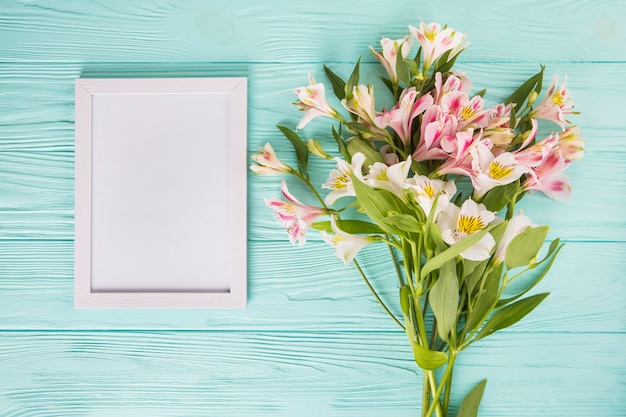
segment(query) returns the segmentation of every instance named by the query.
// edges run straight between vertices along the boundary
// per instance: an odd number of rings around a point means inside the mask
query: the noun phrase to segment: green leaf
[[[450,332],[456,328],[457,318],[457,312],[459,300],[459,285],[456,270],[456,265],[453,259],[443,265],[439,272],[439,277],[431,289],[428,298],[430,305],[437,320],[437,330],[440,338],[448,343]]]
[[[447,363],[448,359],[446,353],[439,351],[434,351],[423,347],[416,343],[412,343],[412,348],[415,360],[419,367],[425,370],[434,370]]]
[[[370,218],[388,233],[394,233],[396,232],[385,226],[383,219],[389,216],[390,213],[396,214],[401,213],[408,214],[406,206],[399,198],[392,193],[385,190],[380,190],[372,188],[362,182],[353,175],[352,181],[356,196],[363,209]]]
[[[385,223],[385,225],[391,228],[398,230],[400,233],[397,234],[404,234],[401,232],[414,233],[422,233],[423,231],[422,225],[412,216],[408,214],[392,214],[381,220]]]
[[[338,150],[341,154],[346,160],[347,162],[351,162],[351,157],[349,152],[348,152],[346,143],[343,139],[341,135],[341,129],[342,125],[340,123],[339,128],[339,130],[336,130],[334,124],[332,127],[332,132],[333,136],[336,141],[338,146]]]
[[[408,68],[404,63],[403,59],[396,59],[396,72],[398,76],[398,80],[408,85],[409,81],[409,72]],[[396,57],[402,57],[401,51],[402,45],[396,45]]]
[[[474,342],[492,334],[497,331],[508,327],[516,323],[536,308],[550,293],[542,293],[525,298],[502,308],[495,313],[487,322],[473,341]]]
[[[442,267],[445,262],[458,256],[459,254],[472,246],[482,239],[489,231],[494,226],[490,226],[482,230],[474,233],[464,238],[441,253],[428,260],[421,271],[420,278],[423,279],[431,272]]]
[[[335,96],[340,100],[345,99],[345,82],[328,67],[329,66],[323,65],[327,76],[331,83]]]
[[[482,283],[482,287],[478,285],[475,287],[479,290],[474,297],[471,308],[468,313],[466,321],[466,328],[472,330],[480,325],[485,317],[492,311],[496,304],[499,291],[503,268],[503,264],[501,262],[495,269],[491,270],[488,274],[481,277],[484,281]]]
[[[453,58],[448,61],[448,57],[450,53],[450,51],[448,51],[437,61],[438,63],[434,72],[434,73],[439,72],[443,74],[450,71],[453,67],[456,60],[460,54],[456,54]]]
[[[409,314],[409,310],[411,293],[410,287],[407,285],[403,285],[400,289],[400,302],[401,308],[404,314],[407,315]]]
[[[419,69],[418,62],[417,64],[414,60],[408,59],[404,59],[404,63],[406,67],[407,67],[412,78],[416,77],[420,72]]]
[[[299,165],[300,173],[304,175],[306,173],[309,153],[306,144],[302,140],[299,135],[290,129],[284,126],[278,125],[278,128],[283,134],[292,144],[296,153],[297,160]]]
[[[541,70],[536,74],[531,77],[525,82],[503,102],[506,104],[515,103],[514,110],[515,108],[516,112],[520,110],[527,99],[530,93],[533,91],[539,92],[537,88],[541,89],[541,85],[544,71],[545,67],[541,65]]]
[[[370,142],[365,140],[358,137],[354,137],[348,142],[347,146],[347,150],[350,155],[354,155],[359,152],[363,153],[365,157],[365,161],[363,166],[367,167],[377,162],[383,162],[384,160],[380,152],[373,148]]]
[[[481,97],[485,97],[483,96],[485,95],[487,90],[485,89],[483,89],[478,92],[475,94]]]
[[[425,175],[426,177],[430,173],[426,167],[421,163],[416,161],[412,161],[411,166],[411,170],[417,175]]]
[[[348,100],[352,99],[353,95],[353,88],[358,85],[360,76],[360,62],[361,58],[360,56],[351,75],[346,84],[344,89],[345,93],[345,98]]]
[[[487,381],[488,380],[484,379],[475,386],[466,396],[463,400],[460,407],[457,417],[478,417],[478,410],[483,394]]]
[[[539,226],[537,227],[530,227],[512,239],[507,248],[505,254],[505,262],[508,269],[529,265],[531,261],[535,259],[545,240],[549,230],[549,226]]]
[[[560,240],[556,239],[551,243],[550,248],[546,256],[542,260],[537,263],[531,264],[527,271],[541,267],[539,275],[522,291],[514,296],[506,299],[502,299],[498,301],[497,307],[501,307],[510,303],[518,299],[524,295],[537,285],[545,276],[551,267],[559,252],[564,245],[560,244]],[[547,264],[543,265],[547,260]]]
[[[337,226],[343,231],[350,234],[385,234],[385,231],[375,224],[359,220],[342,220],[337,222]],[[311,227],[317,230],[321,230],[332,233],[332,230],[330,221],[320,221],[312,224]]]
[[[520,187],[519,179],[514,182],[504,185],[496,187],[487,192],[484,198],[479,202],[485,205],[488,210],[497,212],[509,204],[515,197]]]

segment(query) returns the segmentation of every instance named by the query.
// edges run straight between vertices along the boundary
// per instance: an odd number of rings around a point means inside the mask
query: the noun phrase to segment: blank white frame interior
[[[173,78],[169,79],[76,79],[75,88],[75,308],[245,308],[247,296],[247,80],[243,78]]]

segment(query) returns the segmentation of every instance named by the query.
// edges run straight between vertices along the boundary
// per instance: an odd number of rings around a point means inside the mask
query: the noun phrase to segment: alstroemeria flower
[[[450,55],[450,59],[467,46],[467,44],[463,42],[465,37],[462,33],[450,28],[442,30],[440,24],[433,22],[428,25],[421,21],[419,29],[413,26],[409,26],[410,32],[417,40],[422,48],[425,72],[429,69],[433,62],[442,56],[446,51],[452,51]]]
[[[310,206],[302,203],[291,194],[288,190],[284,179],[281,183],[281,190],[284,196],[288,201],[269,199],[265,199],[266,204],[274,210],[276,219],[280,222],[287,231],[289,235],[292,244],[298,242],[299,246],[303,246],[306,242],[305,233],[313,222],[320,217],[328,214],[327,210],[322,208]]]
[[[495,218],[495,214],[487,209],[483,204],[479,204],[471,199],[467,199],[463,204],[461,208],[453,204],[449,204],[445,210],[440,215],[437,221],[443,240],[450,245],[454,245],[466,237],[483,229],[489,225]],[[491,251],[495,245],[495,239],[488,233],[474,245],[459,254],[465,259],[477,261],[481,261],[489,258]]]
[[[520,164],[515,158],[514,153],[506,152],[496,156],[483,143],[479,143],[470,152],[473,158],[472,163],[473,174],[472,179],[475,189],[473,194],[473,198],[478,199],[482,198],[488,191],[496,187],[512,183],[518,179],[530,169],[525,166]]]
[[[506,250],[509,244],[516,236],[520,234],[529,227],[531,227],[531,222],[530,218],[524,215],[522,211],[511,218],[506,226],[505,231],[499,242],[494,254],[494,260],[496,264],[504,261]]]
[[[355,164],[359,164],[358,169],[361,169],[364,159],[363,154],[359,153],[352,156],[352,165],[349,164],[344,160],[340,158],[334,158],[337,162],[337,169],[332,169],[329,173],[329,177],[326,182],[322,185],[322,188],[333,190],[325,197],[325,203],[331,205],[338,199],[342,197],[355,196],[355,193],[352,182],[351,174],[354,170]],[[363,160],[361,161],[356,155],[361,155]]]
[[[580,159],[584,156],[584,141],[580,136],[580,132],[578,126],[570,126],[563,132],[559,136],[557,144],[567,164],[568,162]]]
[[[560,201],[568,199],[571,195],[571,188],[568,177],[561,172],[568,166],[559,148],[554,146],[547,156],[542,160],[540,164],[529,171],[528,177],[521,186],[526,190],[536,190],[541,192],[553,199]]]
[[[294,93],[298,95],[299,101],[293,103],[306,113],[305,114],[297,126],[297,129],[302,129],[313,119],[319,116],[337,117],[338,115],[337,111],[328,104],[325,97],[325,89],[324,84],[316,82],[309,73],[309,81],[310,85],[306,87],[301,87],[294,90]]]
[[[456,192],[456,186],[454,181],[445,182],[438,179],[430,179],[426,176],[421,175],[417,175],[405,181],[405,187],[414,197],[424,212],[426,216],[429,216],[436,198],[437,204],[434,214],[435,221],[438,215],[445,209]]]
[[[279,160],[269,142],[262,148],[259,148],[259,154],[252,155],[252,159],[259,165],[251,165],[250,168],[255,174],[273,174],[288,173],[292,171],[291,167],[283,163]]]
[[[441,146],[446,153],[448,159],[437,170],[437,175],[454,174],[472,177],[473,168],[472,165],[473,158],[469,152],[480,143],[482,134],[479,130],[476,134],[472,128],[456,133],[456,135],[447,137],[441,141]]]
[[[574,106],[574,104],[569,92],[565,87],[567,81],[567,77],[565,77],[561,86],[557,90],[558,79],[558,75],[555,75],[551,83],[546,96],[540,104],[530,113],[529,117],[550,120],[557,124],[564,130],[566,122],[564,115],[571,114]]]
[[[376,116],[374,97],[373,86],[358,85],[353,87],[352,98],[348,100],[344,98],[341,102],[344,107],[352,113],[358,116],[363,120],[371,125],[375,125],[374,120]]]
[[[403,60],[409,53],[413,43],[413,39],[408,35],[402,39],[392,40],[385,37],[381,39],[382,54],[376,51],[370,46],[370,49],[375,58],[381,63],[389,75],[393,84],[398,84],[398,75],[396,70],[396,66],[398,59]],[[400,57],[398,57],[398,52],[400,52]]]
[[[370,166],[368,174],[363,177],[363,182],[372,188],[383,189],[388,191],[403,199],[405,198],[404,191],[404,185],[409,173],[411,162],[410,156],[406,161],[403,161],[393,165],[389,166],[381,162],[377,162]],[[361,154],[359,153],[354,156]]]
[[[375,122],[380,128],[391,127],[398,135],[405,146],[408,146],[411,142],[411,132],[413,121],[417,116],[423,112],[433,104],[433,99],[431,95],[425,95],[417,98],[417,92],[414,86],[403,90],[395,107],[388,112],[386,112],[376,117]]]
[[[329,244],[336,249],[337,256],[346,264],[350,263],[361,249],[367,245],[376,241],[376,237],[368,236],[355,235],[344,232],[337,226],[335,218],[331,217],[330,219],[331,227],[335,235],[330,235],[323,231],[322,230],[323,239]]]
[[[457,131],[457,122],[456,118],[444,112],[439,105],[431,105],[425,112],[422,117],[420,141],[412,155],[413,159],[417,161],[448,159],[449,155],[441,149],[441,140],[449,136],[454,136]]]

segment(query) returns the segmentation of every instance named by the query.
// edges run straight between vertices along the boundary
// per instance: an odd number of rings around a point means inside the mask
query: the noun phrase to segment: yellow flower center
[[[476,111],[469,106],[464,106],[460,114],[460,118],[464,120],[468,120],[476,115]]]
[[[458,233],[462,233],[466,235],[469,235],[480,230],[484,228],[484,224],[480,218],[481,217],[469,216],[462,214],[460,214],[458,219],[457,230]]]
[[[435,197],[435,191],[433,187],[430,184],[423,188],[423,190],[427,197],[434,199]]]
[[[553,94],[551,98],[554,105],[555,106],[562,107],[564,103],[563,96],[560,92],[557,92]]]
[[[492,161],[489,167],[489,176],[496,180],[500,180],[505,178],[509,176],[513,172],[514,168],[511,166],[505,166],[501,165],[498,161]]]
[[[338,190],[339,189],[346,189],[348,184],[350,181],[349,174],[344,174],[334,178],[333,185],[332,189]]]

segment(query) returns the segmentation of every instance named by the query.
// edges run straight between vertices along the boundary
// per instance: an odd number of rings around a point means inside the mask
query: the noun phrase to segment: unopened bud
[[[319,157],[325,159],[333,159],[330,155],[326,153],[322,146],[317,140],[313,139],[309,139],[307,142],[307,146],[310,152]]]
[[[538,96],[538,94],[536,91],[532,91],[528,96],[528,103],[531,107],[536,100]]]

